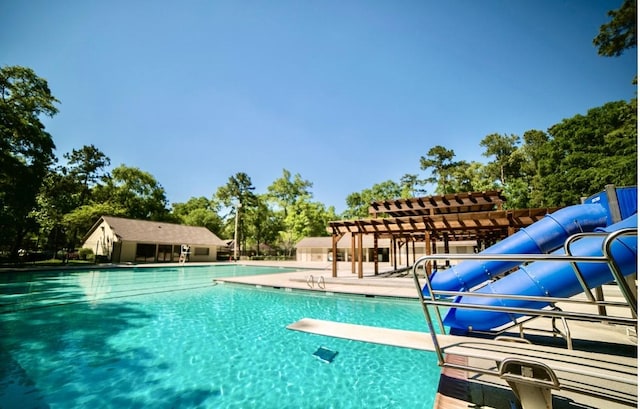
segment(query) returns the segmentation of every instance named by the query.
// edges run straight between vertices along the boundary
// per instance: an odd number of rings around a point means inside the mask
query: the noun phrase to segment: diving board
[[[433,343],[429,333],[385,328],[345,323],[308,318],[304,318],[286,327],[287,329],[327,336],[392,346],[429,351],[434,351]]]

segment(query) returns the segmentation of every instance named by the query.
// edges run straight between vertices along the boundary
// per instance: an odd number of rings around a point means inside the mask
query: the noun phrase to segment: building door
[[[172,259],[172,250],[173,246],[171,245],[159,245],[158,248],[157,261],[160,262],[170,262]]]
[[[111,255],[111,262],[114,263],[119,263],[121,258],[122,242],[116,241],[118,242],[113,242],[113,249]]]

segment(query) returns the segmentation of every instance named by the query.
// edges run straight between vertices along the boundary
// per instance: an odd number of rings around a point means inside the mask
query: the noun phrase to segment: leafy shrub
[[[93,260],[95,257],[93,252],[92,249],[88,248],[82,248],[78,250],[78,255],[81,260]]]

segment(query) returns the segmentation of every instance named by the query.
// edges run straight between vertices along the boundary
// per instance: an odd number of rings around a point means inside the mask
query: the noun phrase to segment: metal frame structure
[[[524,323],[538,317],[546,317],[552,320],[552,328],[550,332],[555,336],[560,335],[566,339],[568,350],[572,350],[572,343],[568,321],[601,322],[637,328],[637,299],[611,254],[611,244],[618,238],[624,236],[637,236],[637,229],[621,229],[611,233],[583,233],[569,237],[565,243],[565,255],[549,254],[518,254],[488,255],[484,254],[428,255],[421,258],[415,263],[412,270],[414,281],[432,339],[439,366],[481,374],[497,376],[508,382],[518,397],[523,393],[521,388],[537,387],[535,402],[522,403],[524,407],[540,407],[541,401],[550,399],[550,389],[572,389],[557,380],[553,369],[547,367],[550,360],[535,359],[535,353],[533,360],[524,359],[524,353],[516,352],[514,356],[502,355],[496,359],[496,367],[492,369],[466,364],[448,362],[444,357],[453,343],[448,337],[459,339],[460,337],[446,335],[442,318],[443,310],[449,308],[470,309],[511,313],[524,316],[493,331],[477,331],[475,335],[482,336],[486,340],[487,336],[498,337],[485,342],[495,342],[497,347],[505,348],[504,338],[500,335],[519,326],[520,337],[524,338]],[[586,299],[554,297],[534,297],[509,294],[489,294],[470,291],[440,291],[432,288],[428,274],[428,264],[440,260],[493,260],[527,262],[548,262],[559,261],[571,263],[576,276],[586,295]],[[621,302],[598,300],[587,286],[577,263],[597,263],[606,264],[625,301]],[[460,296],[484,297],[515,300],[539,301],[549,304],[550,308],[538,309],[454,303],[452,297]],[[602,256],[576,256],[571,254],[570,247],[572,242],[582,237],[597,235],[604,236],[602,247]],[[601,307],[623,307],[628,311],[630,316],[597,314],[580,311],[564,311],[556,307],[557,303],[595,307],[602,311]],[[600,373],[596,365],[591,376],[613,381],[637,385],[637,375],[628,377],[618,376],[613,373]],[[528,347],[523,343],[509,342],[512,351]],[[513,373],[514,364],[529,374],[524,376]],[[564,327],[561,331],[556,326],[556,320],[561,320]],[[474,332],[469,330],[467,339],[474,340]],[[637,391],[636,396],[628,398],[637,403]],[[423,286],[427,289],[428,296],[423,294]],[[585,369],[567,369],[579,372]],[[534,373],[542,374],[538,380]],[[512,341],[520,338],[509,337]]]

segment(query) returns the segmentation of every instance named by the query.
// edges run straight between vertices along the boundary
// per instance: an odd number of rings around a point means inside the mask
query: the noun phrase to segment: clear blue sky
[[[53,94],[60,100],[59,114],[45,122],[57,145],[56,156],[93,143],[111,159],[113,167],[123,164],[150,172],[164,188],[171,204],[199,196],[209,197],[235,173],[246,172],[260,194],[286,169],[313,183],[314,199],[343,212],[346,196],[387,180],[398,181],[405,173],[427,176],[419,167],[419,157],[438,144],[455,151],[457,159],[485,161],[478,142],[489,133],[521,134],[530,129],[546,130],[555,123],[611,101],[632,99],[637,93],[631,81],[638,68],[635,48],[619,58],[599,57],[592,41],[602,24],[609,21],[606,11],[619,8],[623,0],[493,0],[431,1],[328,0],[320,1],[155,0],[143,1],[25,0],[0,3],[0,65],[26,65],[48,81]]]

